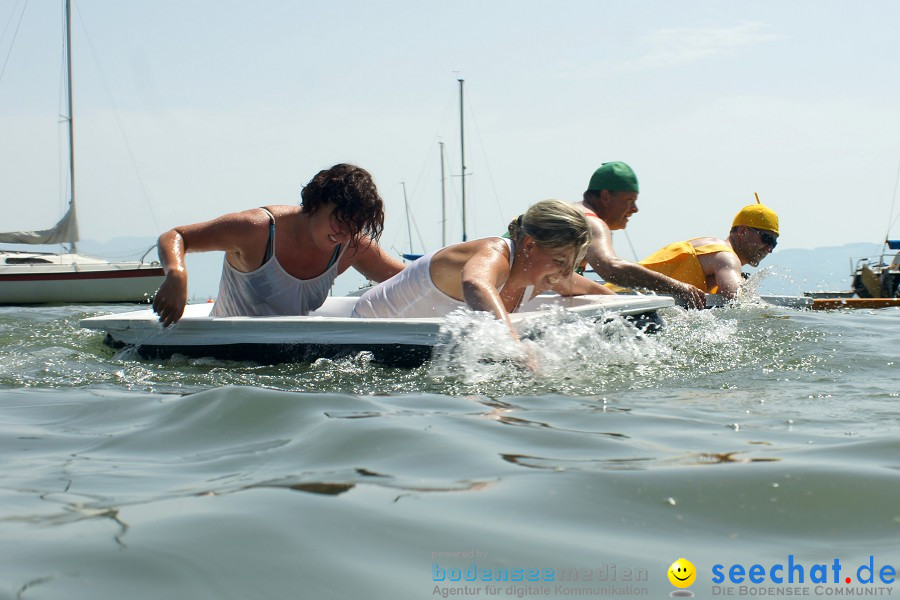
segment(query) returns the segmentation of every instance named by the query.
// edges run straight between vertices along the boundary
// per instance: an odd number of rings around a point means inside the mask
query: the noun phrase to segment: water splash
[[[551,389],[573,392],[587,388],[591,394],[615,377],[616,368],[631,368],[638,364],[651,364],[667,358],[669,350],[651,335],[646,335],[619,315],[609,314],[597,320],[587,319],[557,306],[546,311],[542,317],[521,324],[522,342],[516,342],[509,334],[504,324],[486,313],[459,311],[447,317],[441,331],[442,341],[434,352],[428,375],[445,385],[461,384],[472,392],[487,394],[534,393]]]
[[[652,335],[647,335],[630,322],[619,315],[610,313],[596,320],[584,318],[558,307],[553,307],[540,319],[529,322],[523,329],[524,337],[533,340],[541,360],[541,375],[563,370],[568,372],[572,365],[585,364],[602,367],[613,365],[636,364],[665,359],[669,350]]]
[[[457,378],[466,383],[479,383],[505,379],[515,379],[525,368],[529,347],[514,340],[504,323],[496,319],[489,313],[460,309],[446,316],[440,330],[440,341],[433,351],[429,373],[434,379]]]
[[[657,334],[645,335],[617,316],[594,322],[556,307],[523,327],[524,342],[514,341],[503,324],[486,313],[460,313],[447,317],[442,344],[436,349],[433,360],[416,369],[391,368],[373,362],[370,355],[363,353],[341,359],[278,365],[178,357],[167,360],[141,360],[128,351],[118,353],[103,344],[102,336],[79,327],[80,318],[98,313],[96,308],[76,307],[0,310],[0,340],[4,348],[4,360],[0,362],[0,387],[74,388],[92,386],[182,394],[225,385],[241,385],[300,391],[340,392],[364,395],[429,392],[440,394],[476,395],[496,398],[513,395],[562,394],[595,396],[636,389],[669,389],[700,385],[706,388],[736,389],[749,380],[767,377],[833,379],[868,360],[866,354],[849,354],[842,340],[862,334],[877,336],[896,324],[890,315],[824,315],[742,301],[724,308],[698,312],[674,308],[661,311],[667,326]],[[824,331],[834,332],[828,346],[823,346]],[[527,358],[538,367],[534,372],[525,366]]]

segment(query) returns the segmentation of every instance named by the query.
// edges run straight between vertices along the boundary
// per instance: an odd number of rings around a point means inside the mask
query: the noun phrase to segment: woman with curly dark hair
[[[377,242],[383,230],[384,205],[370,174],[362,168],[347,164],[338,164],[317,174],[302,190],[300,206],[273,205],[224,215],[210,221],[177,227],[162,234],[158,242],[159,256],[167,276],[153,299],[153,307],[164,325],[173,324],[181,318],[187,299],[187,273],[183,257],[187,252],[224,251],[225,257],[218,296],[210,316],[305,315],[323,304],[337,276],[351,266],[369,279],[378,282],[388,279],[403,269],[402,263],[384,252]]]

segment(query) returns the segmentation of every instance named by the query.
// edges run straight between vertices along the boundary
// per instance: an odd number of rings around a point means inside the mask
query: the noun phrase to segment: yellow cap
[[[777,214],[771,209],[759,202],[758,195],[756,204],[746,206],[735,216],[732,227],[736,227],[741,225],[774,232],[775,234],[779,234],[779,222]]]

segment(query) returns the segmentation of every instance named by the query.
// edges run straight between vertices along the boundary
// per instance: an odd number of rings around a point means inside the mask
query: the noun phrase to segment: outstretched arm
[[[571,277],[557,283],[552,290],[564,296],[595,295],[614,295],[615,293],[607,287],[585,277],[584,276],[573,273]]]
[[[396,258],[388,254],[378,243],[367,238],[363,238],[359,243],[351,259],[350,265],[368,279],[375,282],[382,282],[392,277],[404,269],[404,264]]]
[[[501,242],[502,246],[488,245],[472,256],[463,266],[462,277],[462,289],[463,299],[472,310],[491,312],[497,319],[505,322],[514,339],[519,339],[500,296],[499,288],[508,277],[510,269],[508,256],[503,253],[506,249],[505,242]]]
[[[185,255],[184,240],[176,228],[163,233],[158,240],[158,252],[162,266],[166,275],[164,281],[154,295],[152,302],[153,310],[159,315],[159,319],[165,327],[178,321],[183,314],[187,299],[187,287],[188,277],[184,259]]]
[[[470,258],[463,267],[462,280],[462,288],[463,298],[468,306],[474,310],[491,312],[497,319],[505,323],[512,337],[517,343],[521,344],[518,333],[513,326],[509,315],[500,296],[499,289],[508,278],[510,270],[505,242],[500,242],[500,246],[489,246],[483,249]],[[537,360],[523,344],[526,367],[533,371],[537,370]]]
[[[637,263],[631,262],[618,257],[613,248],[610,229],[599,219],[589,219],[594,237],[587,251],[587,261],[603,279],[623,287],[648,289],[678,297],[689,307],[698,308],[705,306],[705,293],[698,288],[653,271]]]
[[[269,221],[266,215],[260,208],[236,213],[232,213],[207,222],[176,227],[162,234],[158,240],[158,254],[166,276],[161,286],[154,296],[152,305],[164,327],[174,324],[182,317],[187,300],[188,276],[184,261],[186,252],[223,251],[229,252],[239,264],[257,264],[261,259],[268,233],[266,225]]]
[[[741,274],[741,264],[737,256],[729,252],[718,252],[711,255],[707,255],[709,259],[704,267],[712,269],[718,288],[717,293],[729,299],[735,298],[743,281]]]

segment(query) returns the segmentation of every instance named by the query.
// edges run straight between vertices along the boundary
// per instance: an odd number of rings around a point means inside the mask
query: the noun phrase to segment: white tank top
[[[466,303],[449,296],[436,287],[430,275],[430,263],[437,250],[416,260],[395,276],[377,285],[362,295],[355,305],[352,316],[364,318],[378,318],[391,317],[396,318],[441,317],[461,307],[465,307]],[[510,255],[509,262],[512,269],[515,249],[513,239],[501,238],[508,244]],[[529,300],[534,286],[527,286],[519,305]]]
[[[305,315],[321,306],[327,297],[338,274],[338,265],[348,246],[344,245],[328,268],[319,276],[309,279],[298,279],[287,273],[273,253],[270,259],[254,271],[245,273],[237,270],[225,258],[217,299],[209,315],[218,317],[241,316]],[[270,229],[271,235],[270,240],[272,250],[275,246],[274,225]]]

